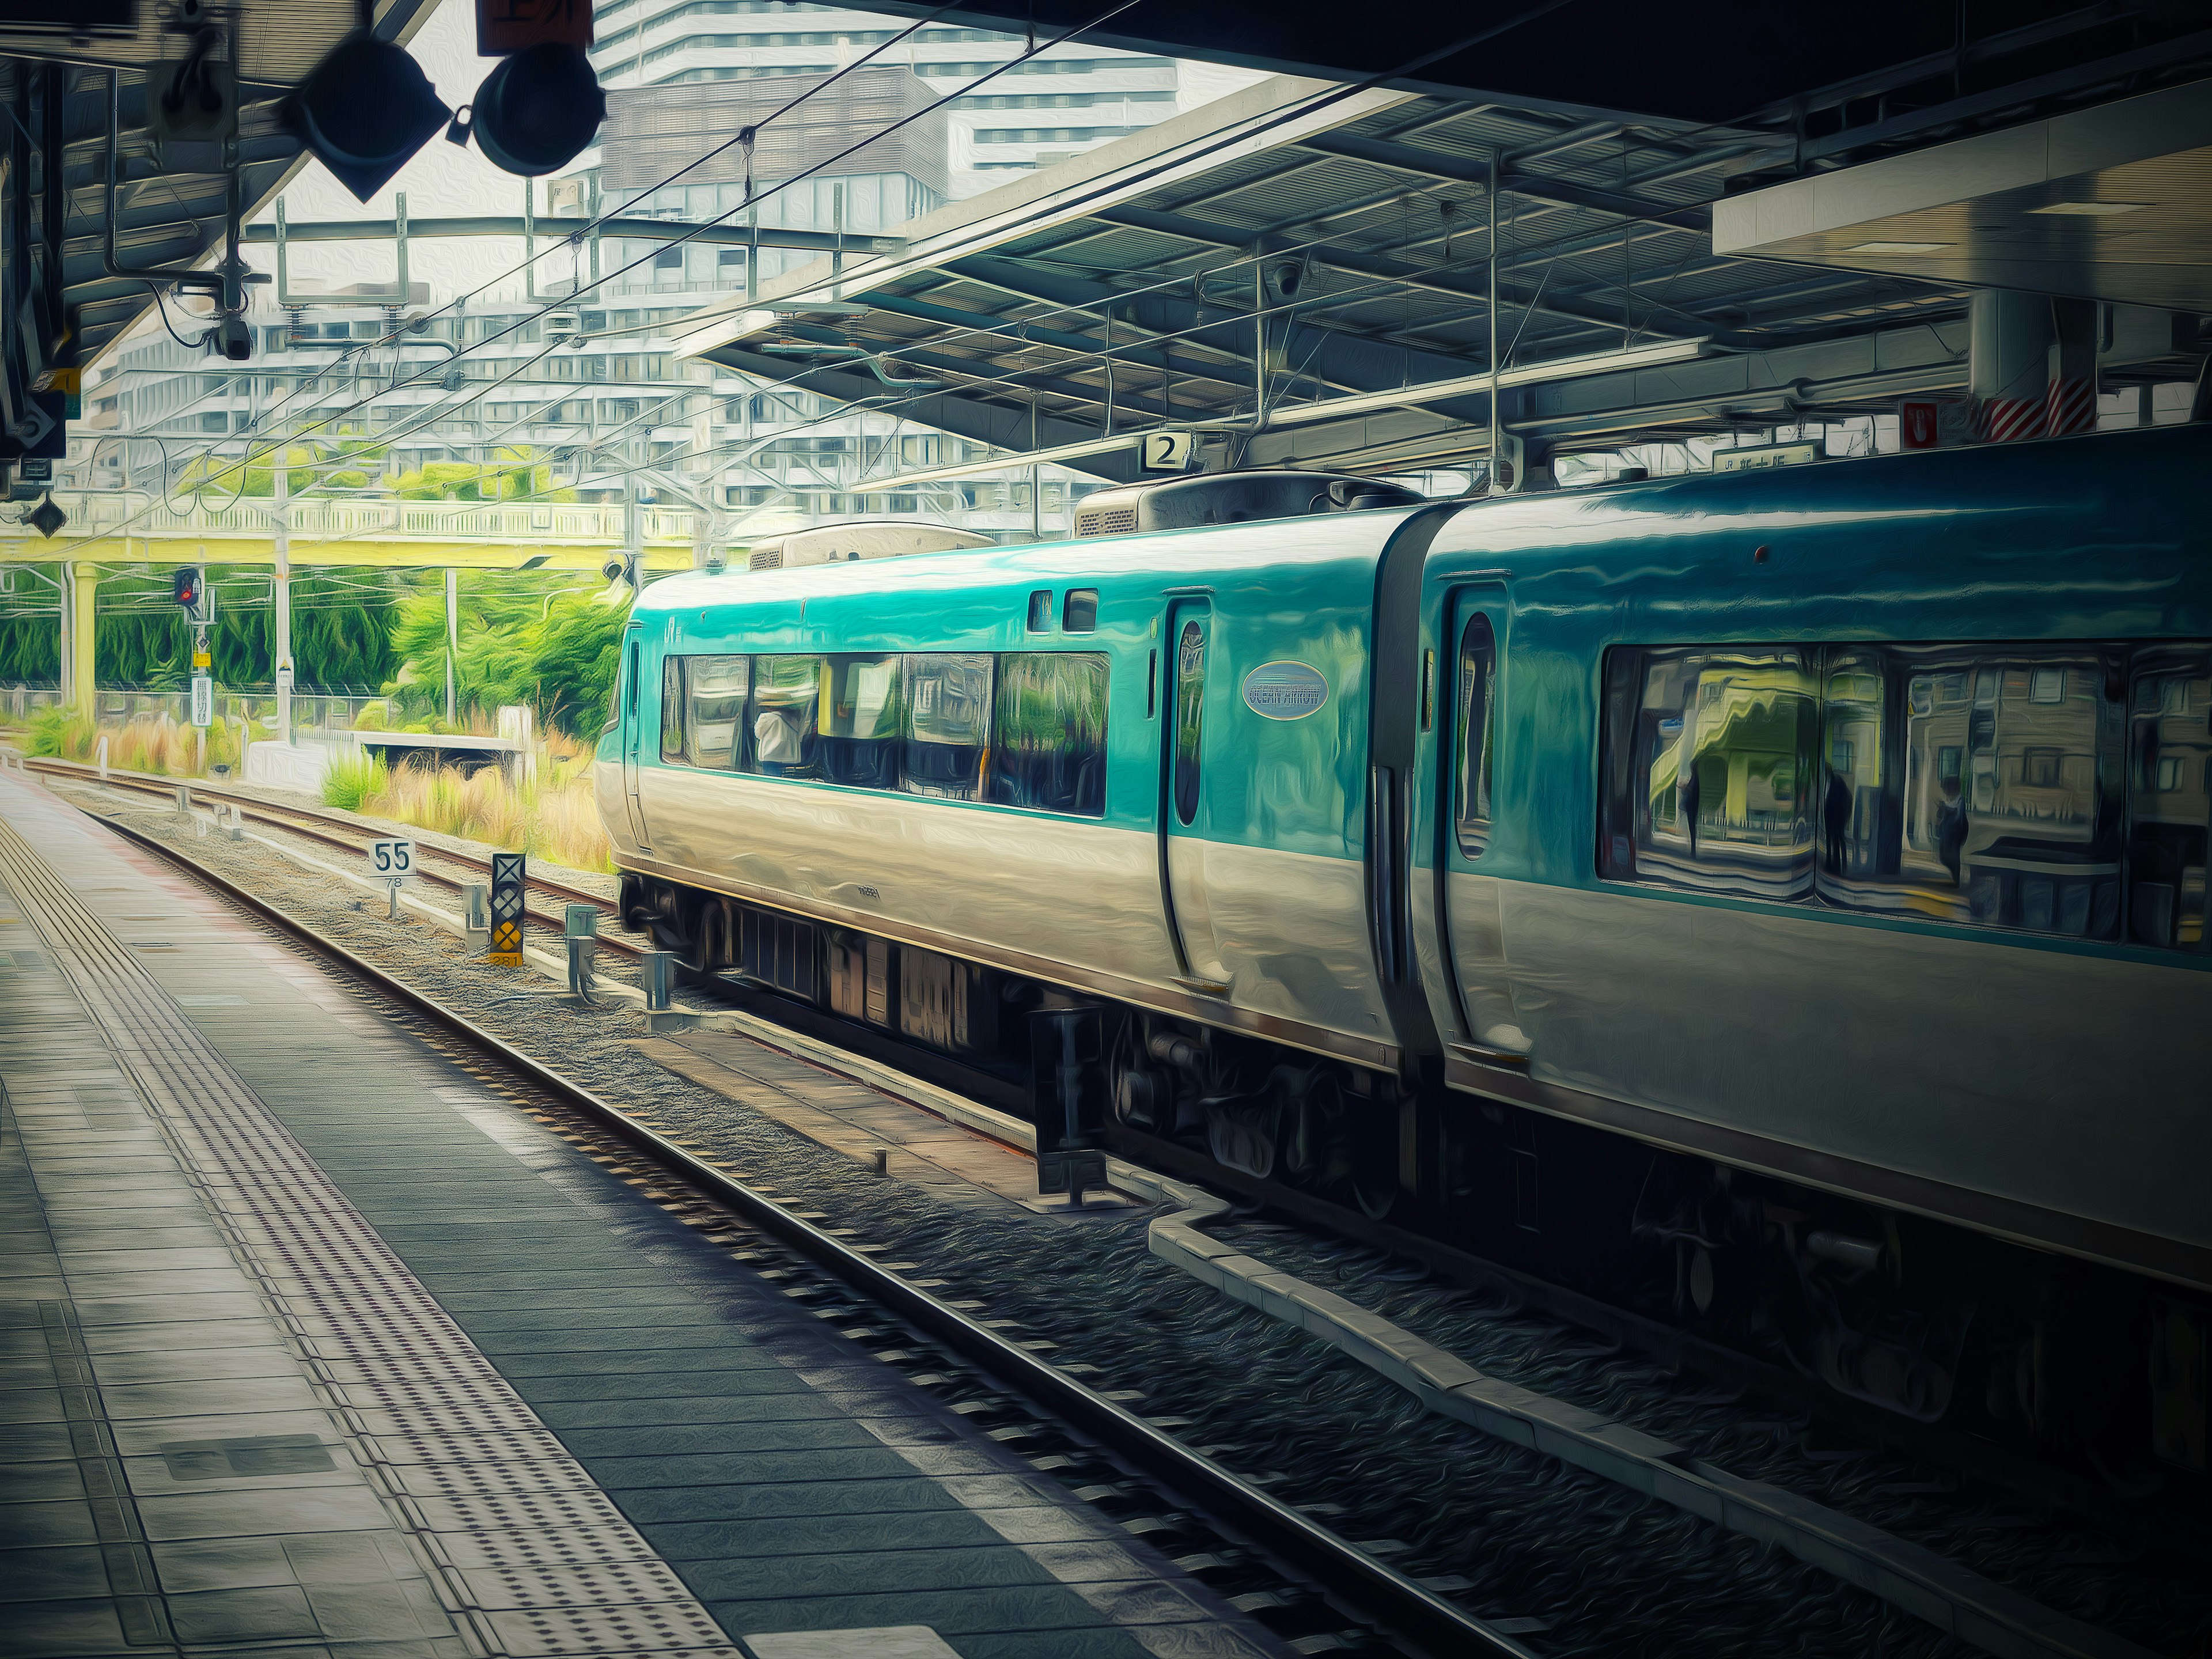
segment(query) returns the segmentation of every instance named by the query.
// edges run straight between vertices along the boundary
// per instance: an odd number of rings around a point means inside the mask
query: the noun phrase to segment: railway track
[[[348,816],[266,800],[235,789],[208,785],[198,780],[180,781],[110,770],[104,779],[96,766],[46,757],[27,758],[26,769],[47,775],[98,783],[103,787],[164,798],[185,787],[195,801],[222,803],[234,808],[243,818],[280,829],[301,839],[334,849],[366,857],[368,845],[377,834]],[[488,870],[468,857],[427,842],[418,843],[416,875],[431,885],[458,893],[471,881],[488,880]],[[616,905],[606,897],[562,882],[533,874],[528,877],[527,891],[566,903],[590,903],[619,923]],[[646,948],[618,935],[602,932],[602,946],[633,958]],[[525,912],[532,920],[558,933],[566,922],[563,915],[527,904]]]
[[[185,872],[343,973],[362,989],[471,1057],[617,1173],[635,1176],[696,1224],[714,1224],[702,1206],[811,1266],[824,1280],[1019,1396],[1029,1413],[998,1408],[1007,1439],[1032,1458],[1086,1458],[1116,1469],[1124,1503],[1130,1476],[1152,1482],[1189,1515],[1140,1529],[1147,1535],[1200,1524],[1188,1559],[1275,1578],[1290,1588],[1242,1592],[1258,1605],[1292,1608],[1325,1591],[1387,1636],[1369,1650],[1380,1659],[1396,1650],[1431,1656],[1492,1655],[1531,1659],[1530,1650],[1043,1359],[721,1167],[270,902],[182,850],[116,818],[100,818],[112,830]]]
[[[1917,1458],[2131,1534],[2169,1522],[2148,1522],[2139,1502],[2006,1449],[1887,1413],[1828,1390],[1797,1374],[1663,1323],[1480,1258],[1318,1196],[1227,1170],[1180,1144],[1117,1127],[1113,1133],[1123,1154],[1182,1180],[1201,1182],[1347,1243],[1417,1262],[1450,1282],[1504,1294],[1551,1316],[1667,1364],[1801,1409],[1874,1446]],[[903,1044],[813,1018],[776,996],[748,994],[713,979],[693,976],[700,987],[776,1024],[860,1048],[870,1059],[908,1066],[955,1087],[1006,1092],[1000,1080],[956,1062],[915,1054]],[[263,800],[240,790],[191,783],[194,799],[234,805],[246,817],[316,844],[363,857],[375,832],[348,814]],[[600,933],[601,948],[634,960],[649,947],[624,936],[616,904],[602,895],[533,873],[528,889],[550,900],[594,904],[609,924]],[[175,781],[112,771],[102,781],[91,764],[34,757],[25,763],[31,770],[164,798],[174,792]],[[426,842],[417,850],[447,867],[423,864],[420,874],[433,885],[453,892],[487,876],[483,865]],[[565,916],[541,908],[526,911],[533,921],[558,933]],[[2212,1529],[2191,1528],[2199,1543],[2212,1555]]]
[[[1298,1219],[1305,1230],[1341,1240],[1338,1253],[1383,1249],[1393,1260],[1418,1261],[1446,1281],[1506,1289],[1519,1304],[1537,1308],[1584,1331],[1596,1331],[1613,1342],[1662,1356],[1670,1365],[1723,1376],[1733,1387],[1765,1395],[1769,1400],[1794,1398],[1816,1407],[1833,1403],[1808,1398],[1813,1392],[1794,1376],[1763,1376],[1764,1368],[1724,1350],[1702,1354],[1694,1341],[1680,1334],[1597,1304],[1583,1304],[1583,1299],[1433,1244],[1361,1218],[1332,1212],[1334,1206],[1277,1191],[1255,1188],[1238,1194]],[[1919,1425],[1898,1425],[1877,1419],[1870,1422],[1838,1424],[1855,1430],[1870,1443],[1953,1468],[1987,1483],[2030,1496],[2039,1503],[2112,1522],[2122,1533],[2147,1538],[2160,1524],[2105,1494],[2097,1493],[2062,1472],[2048,1470],[1960,1437],[1932,1434]],[[250,816],[292,834],[356,853],[362,851],[370,832],[344,818],[306,809],[281,806],[224,791],[206,793],[211,798],[239,802]],[[560,1109],[580,1115],[595,1134],[620,1136],[629,1158],[658,1154],[656,1133],[593,1098],[592,1106],[562,1105]],[[843,1287],[842,1294],[872,1298],[934,1340],[941,1340],[890,1297],[879,1297],[865,1273],[856,1279],[823,1263],[811,1253],[813,1241],[802,1237],[795,1240],[763,1225],[761,1231],[801,1253]],[[1148,1164],[1235,1191],[1240,1184],[1236,1178],[1224,1181],[1218,1170],[1182,1167],[1192,1155],[1168,1142],[1128,1148]],[[192,869],[265,917],[274,919],[277,914],[253,896],[175,848],[118,825],[125,833]],[[1001,1373],[975,1358],[975,1362],[1031,1401],[1058,1409],[1048,1391],[1041,1395],[1031,1379]],[[277,924],[317,951],[350,963],[361,960],[329,945],[300,924],[280,920]],[[541,886],[570,902],[588,902],[611,910],[607,899],[550,880]],[[1373,1601],[1361,1600],[1362,1609],[1393,1630],[1403,1632],[1412,1627]],[[1081,1430],[1133,1463],[1144,1465],[1144,1457],[1116,1448],[1107,1432],[1085,1424]],[[1487,1647],[1444,1646],[1443,1651],[1516,1651],[1509,1639],[1485,1631],[1485,1638],[1502,1644]],[[431,848],[432,852],[471,876],[477,872],[465,859]],[[135,780],[125,785],[148,793],[166,793],[172,785]],[[1293,1549],[1273,1544],[1262,1544],[1268,1552],[1287,1560],[1306,1560]],[[84,776],[94,769],[54,766],[40,768],[66,775]],[[1188,1449],[1155,1430],[1150,1437],[1188,1456]],[[398,984],[373,964],[360,964],[380,983]],[[761,1226],[741,1205],[727,1206],[750,1225]],[[1039,1367],[1053,1377],[1061,1375],[1024,1353],[1027,1367]],[[720,1204],[727,1200],[702,1188],[700,1201]],[[1824,1414],[1847,1420],[1855,1415],[1848,1407]],[[1168,1474],[1157,1476],[1176,1491],[1188,1490]],[[659,1165],[690,1181],[690,1171],[679,1166]],[[410,1006],[417,1000],[403,988],[394,994]],[[860,1267],[883,1271],[856,1254]],[[948,1349],[969,1355],[957,1343],[945,1341]],[[489,1039],[500,1050],[513,1054],[495,1036]],[[1237,1478],[1200,1459],[1232,1482]],[[442,884],[458,887],[461,880],[452,877]],[[465,1029],[469,1022],[444,1015]],[[1259,1530],[1247,1527],[1246,1534],[1257,1538]],[[439,1030],[438,1016],[426,1016]],[[623,943],[632,954],[640,948]],[[2002,1644],[1991,1650],[2008,1651]],[[538,1061],[527,1062],[543,1072]]]

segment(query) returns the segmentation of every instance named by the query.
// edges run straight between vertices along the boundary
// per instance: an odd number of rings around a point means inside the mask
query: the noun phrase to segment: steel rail
[[[1437,1659],[1476,1653],[1533,1659],[1528,1650],[1297,1511],[859,1252],[639,1121],[592,1091],[174,847],[114,818],[88,812],[94,821],[191,875],[331,962],[608,1130],[738,1215],[1197,1504],[1253,1544],[1302,1570]]]
[[[233,804],[243,816],[342,851],[361,852],[363,842],[376,838],[374,829],[311,808],[268,801],[237,792],[190,781],[168,780],[112,769],[103,780],[89,764],[41,757],[25,759],[27,769],[159,795],[179,787],[190,788],[197,797]],[[618,916],[616,902],[556,880],[535,875],[527,877],[527,887],[568,902],[591,903],[610,916]],[[467,884],[436,870],[419,866],[416,873],[434,884],[458,891]],[[599,940],[621,954],[638,956],[645,948],[604,933]],[[469,856],[431,845],[427,850],[433,856],[465,866]],[[559,927],[565,919],[541,911],[529,913],[549,926]],[[349,840],[316,825],[333,825],[353,831],[357,838]]]
[[[1808,1386],[1802,1378],[1736,1351],[1387,1223],[1376,1223],[1326,1199],[1223,1170],[1181,1146],[1141,1133],[1124,1131],[1113,1142],[1117,1152],[1183,1179],[1210,1183],[1248,1202],[1261,1203],[1324,1235],[1408,1256],[1453,1282],[1496,1285],[1564,1322],[1719,1382],[1812,1411],[1893,1455],[1923,1457],[2035,1501],[2051,1504],[2142,1539],[2141,1518],[2078,1478],[1970,1438],[1929,1433],[1923,1426]],[[40,758],[27,764],[71,775],[92,770],[82,763]],[[600,941],[625,956],[641,956],[646,947],[603,934]],[[1027,1154],[1028,1146],[971,1124],[975,1132]],[[286,824],[293,832],[336,846],[350,845],[309,829]],[[2190,1527],[2191,1546],[2212,1548],[2212,1532]],[[279,809],[343,825],[343,818],[289,806]],[[558,884],[551,888],[611,908],[607,902]],[[131,783],[129,775],[108,782]]]

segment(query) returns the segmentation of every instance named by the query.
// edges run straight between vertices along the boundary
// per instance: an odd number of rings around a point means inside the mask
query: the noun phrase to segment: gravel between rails
[[[1148,1253],[1143,1208],[1071,1220],[1000,1206],[951,1205],[873,1173],[746,1107],[664,1070],[632,1047],[643,1019],[626,1006],[576,1010],[553,1000],[546,981],[470,961],[455,937],[418,922],[395,922],[266,847],[197,836],[169,813],[84,786],[64,793],[165,838],[641,1117],[896,1253],[1054,1349],[1056,1363],[1092,1366],[1094,1387],[1142,1393],[1141,1410],[1192,1444],[1487,1619],[1517,1621],[1516,1638],[1547,1655],[1951,1656],[1978,1651],[1792,1559],[1615,1486],[1423,1412],[1409,1396],[1327,1346],[1221,1297]],[[1911,1461],[1847,1443],[1791,1412],[1735,1401],[1571,1328],[1435,1281],[1373,1252],[1262,1222],[1232,1223],[1220,1231],[1273,1264],[1342,1291],[1494,1375],[1585,1405],[1697,1449],[1733,1472],[1804,1492],[2157,1652],[2196,1654],[2212,1635],[2212,1578],[2200,1565],[2165,1560]],[[823,1080],[818,1069],[762,1047],[752,1076],[802,1098]]]

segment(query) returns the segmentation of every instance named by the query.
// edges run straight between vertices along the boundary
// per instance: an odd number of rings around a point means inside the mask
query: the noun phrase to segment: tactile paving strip
[[[240,1260],[287,1321],[324,1393],[400,1520],[439,1567],[442,1596],[489,1653],[515,1656],[659,1653],[738,1657],[726,1635],[166,992],[9,825],[0,822],[0,869],[204,1187]]]

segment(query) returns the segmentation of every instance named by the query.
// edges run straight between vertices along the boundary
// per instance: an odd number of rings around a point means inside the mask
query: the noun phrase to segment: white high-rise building
[[[1028,46],[1023,36],[932,23],[873,62],[908,70],[939,97],[953,94],[945,107],[949,195],[960,199],[1002,181],[1008,173],[1048,165],[1157,122],[1257,76],[1069,41],[1018,64]],[[896,36],[906,24],[884,14],[782,0],[612,0],[596,8],[597,43],[590,52],[603,84],[611,91],[712,82],[828,74]]]

